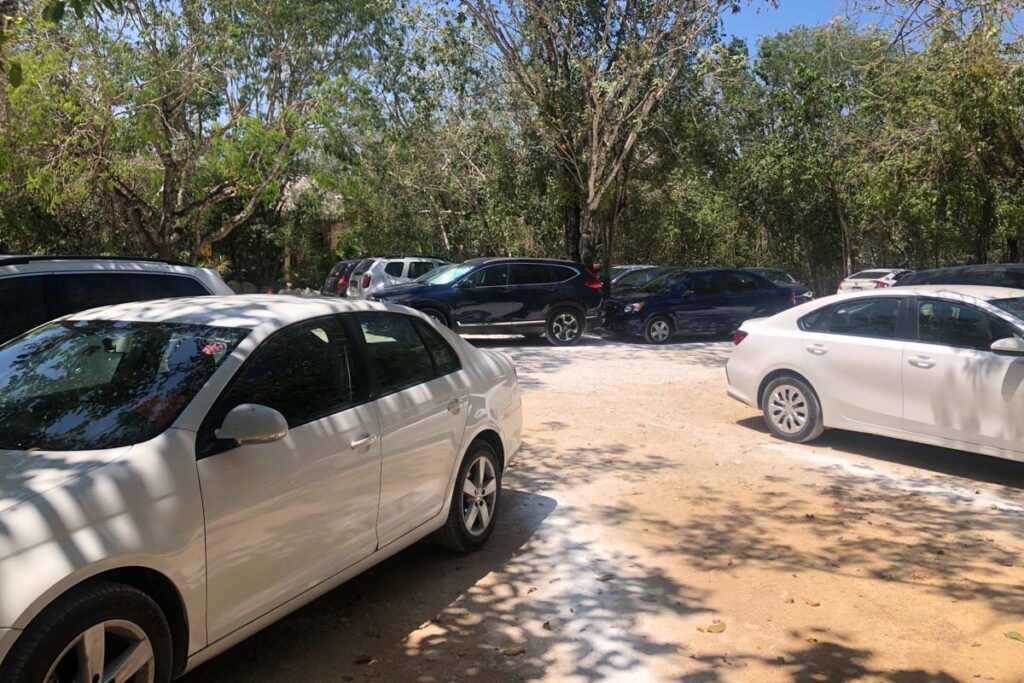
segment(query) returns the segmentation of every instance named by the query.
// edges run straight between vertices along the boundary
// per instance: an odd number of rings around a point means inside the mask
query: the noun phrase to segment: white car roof
[[[67,316],[72,320],[103,320],[149,322],[174,322],[191,324],[254,329],[265,327],[275,329],[304,320],[339,313],[366,311],[403,311],[408,313],[410,309],[376,302],[322,297],[303,297],[287,295],[263,295],[208,296],[132,302],[88,310]]]
[[[836,296],[840,298],[888,296],[893,295],[911,296],[917,294],[926,296],[967,297],[984,301],[1007,298],[1016,298],[1024,296],[1024,290],[1005,287],[978,285],[946,285],[901,286],[842,294]]]

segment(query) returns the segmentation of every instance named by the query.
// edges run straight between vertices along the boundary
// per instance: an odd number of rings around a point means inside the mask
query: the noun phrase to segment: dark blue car
[[[577,344],[589,326],[599,321],[601,310],[600,283],[594,274],[580,264],[567,261],[539,259],[483,258],[440,268],[411,283],[385,289],[376,294],[375,299],[418,309],[443,324],[462,334],[522,334],[528,336],[545,336],[553,345]]]
[[[650,344],[666,343],[674,333],[692,334],[724,334],[734,331],[745,320],[774,314],[795,304],[793,290],[778,285],[755,273],[739,270],[711,269],[680,269],[667,272],[638,290],[611,298],[605,305],[604,327],[614,333],[643,338]]]

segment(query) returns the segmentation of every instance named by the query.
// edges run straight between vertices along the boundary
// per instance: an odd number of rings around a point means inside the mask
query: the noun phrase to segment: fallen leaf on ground
[[[809,637],[805,639],[806,642],[811,643],[813,644],[818,642],[818,639],[817,639],[813,637]]]
[[[696,654],[692,651],[687,649],[681,648],[677,648],[677,654],[683,657],[688,658],[696,658]]]
[[[820,602],[815,601],[809,598],[804,597],[804,600],[805,604],[811,607],[818,607],[820,606]]]
[[[712,624],[704,629],[708,633],[723,633],[726,629],[726,624],[723,622],[718,622]]]
[[[523,654],[527,651],[522,647],[510,647],[508,648],[502,648],[501,652],[506,656],[512,657],[513,656],[518,656]]]
[[[544,629],[549,631],[553,630],[553,628],[550,621],[546,621],[541,625]]]
[[[372,657],[361,657],[355,660],[355,664],[360,665],[373,665],[378,661]]]
[[[612,574],[605,574],[596,579],[600,582],[606,582],[611,580],[616,577]]]
[[[1016,631],[1010,631],[1005,634],[1006,637],[1020,642],[1024,642],[1024,635]]]

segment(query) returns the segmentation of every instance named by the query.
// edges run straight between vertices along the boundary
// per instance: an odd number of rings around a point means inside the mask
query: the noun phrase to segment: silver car
[[[347,294],[348,298],[366,298],[385,288],[405,283],[416,279],[447,263],[441,259],[429,257],[386,257],[365,259],[357,265],[350,279]]]

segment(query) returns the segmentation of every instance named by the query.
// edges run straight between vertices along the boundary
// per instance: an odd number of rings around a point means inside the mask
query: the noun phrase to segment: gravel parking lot
[[[723,365],[732,347],[727,343],[699,341],[654,347],[594,340],[570,349],[512,338],[476,341],[514,356],[525,392],[526,445],[505,479],[502,518],[486,550],[468,557],[453,556],[424,543],[400,554],[198,669],[187,681],[532,680],[843,681],[1024,681],[1024,644],[1006,635],[1024,631],[1024,464],[850,433],[828,433],[813,446],[793,446],[768,437],[756,412],[726,398]]]

